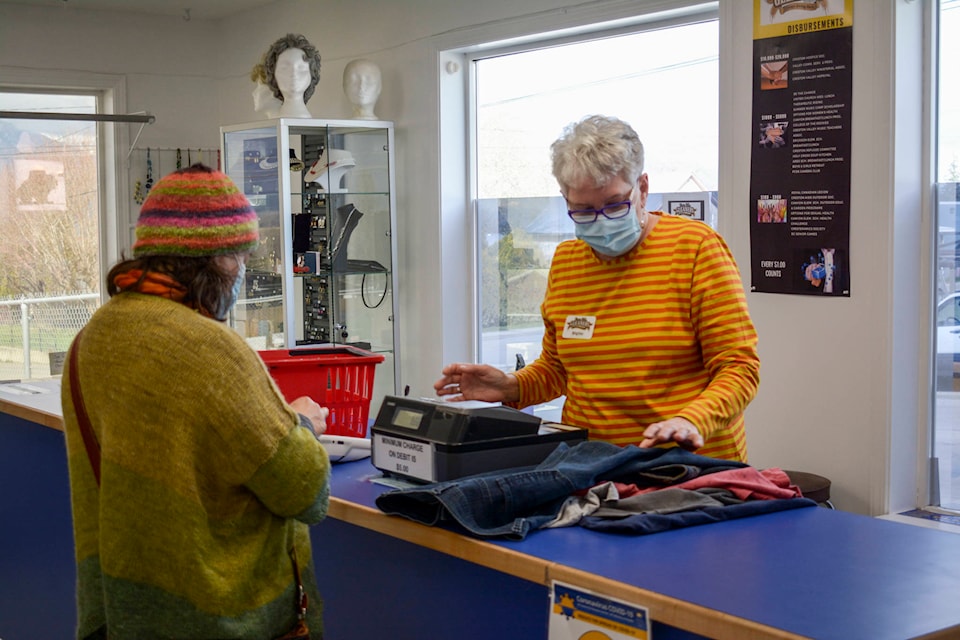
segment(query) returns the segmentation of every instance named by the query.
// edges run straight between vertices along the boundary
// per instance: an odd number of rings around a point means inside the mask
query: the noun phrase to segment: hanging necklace
[[[331,259],[339,254],[340,246],[343,239],[346,233],[350,219],[352,218],[354,212],[357,211],[356,207],[351,204],[351,208],[344,221],[342,229],[340,231],[339,235],[334,244],[331,254]]]
[[[153,171],[150,147],[147,149],[146,166],[146,177],[144,185],[144,193],[143,191],[144,198],[148,194],[153,185]]]

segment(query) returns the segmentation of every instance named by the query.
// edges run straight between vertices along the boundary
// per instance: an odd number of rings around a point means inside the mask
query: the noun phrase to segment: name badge
[[[563,338],[572,339],[580,339],[587,340],[592,338],[596,321],[596,316],[570,315],[566,319],[562,335]]]

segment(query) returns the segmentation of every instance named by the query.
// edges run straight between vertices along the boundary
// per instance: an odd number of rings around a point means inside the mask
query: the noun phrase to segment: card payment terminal
[[[587,430],[556,423],[543,423],[539,417],[499,404],[473,401],[453,402],[421,398],[386,396],[371,430],[373,465],[388,475],[428,482],[440,482],[485,472],[540,464],[562,441],[572,445],[587,439]]]

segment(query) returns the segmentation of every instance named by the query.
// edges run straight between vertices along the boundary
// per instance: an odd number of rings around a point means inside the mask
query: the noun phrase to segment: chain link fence
[[[30,298],[0,299],[0,381],[38,379],[61,374],[63,358],[73,338],[86,323],[100,304],[100,295],[96,293]]]

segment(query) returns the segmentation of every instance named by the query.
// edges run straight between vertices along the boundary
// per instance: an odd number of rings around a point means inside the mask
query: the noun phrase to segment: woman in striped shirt
[[[454,363],[446,366],[435,385],[438,395],[452,399],[501,402],[523,408],[566,395],[562,423],[589,428],[590,438],[648,447],[673,443],[706,456],[747,461],[743,411],[756,393],[760,377],[756,331],[750,319],[739,272],[728,246],[717,233],[701,221],[645,210],[650,181],[643,171],[644,148],[636,132],[622,120],[603,116],[590,116],[570,126],[552,146],[552,169],[575,225],[576,238],[559,243],[553,258],[541,311],[545,327],[541,357],[515,373],[507,374],[490,365]]]

